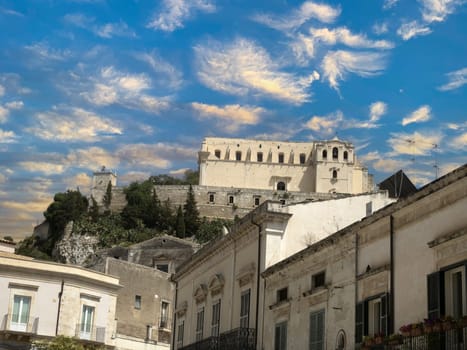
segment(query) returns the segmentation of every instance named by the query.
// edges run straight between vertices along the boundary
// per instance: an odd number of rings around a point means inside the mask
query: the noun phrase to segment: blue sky
[[[89,190],[92,173],[103,165],[116,170],[121,184],[163,173],[179,174],[188,168],[196,169],[197,151],[204,136],[241,137],[300,141],[329,139],[335,136],[355,143],[359,157],[378,181],[402,168],[419,187],[465,162],[467,147],[467,8],[465,0],[365,0],[324,2],[275,0],[0,0],[0,235],[23,236],[32,232],[56,192],[78,187],[86,194]]]

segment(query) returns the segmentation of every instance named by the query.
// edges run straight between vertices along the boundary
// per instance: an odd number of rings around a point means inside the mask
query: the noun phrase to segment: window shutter
[[[286,350],[287,348],[287,323],[284,323],[283,327],[281,327],[281,350]]]
[[[381,330],[384,335],[388,335],[388,329],[389,309],[389,303],[390,299],[389,297],[389,293],[387,293],[381,297],[381,309],[380,318]]]
[[[361,302],[356,304],[356,318],[355,325],[356,323],[355,336],[355,343],[361,343],[363,338],[364,324],[363,326],[364,320],[363,314],[364,312],[364,304],[365,303]]]
[[[310,319],[309,350],[324,350],[324,338],[325,326],[324,322],[325,314],[324,310],[319,311],[310,314]]]
[[[441,314],[441,294],[442,272],[436,272],[427,276],[427,281],[428,303],[428,319],[434,319],[439,318]]]

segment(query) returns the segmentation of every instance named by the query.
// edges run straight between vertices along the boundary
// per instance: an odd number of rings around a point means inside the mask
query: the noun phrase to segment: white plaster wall
[[[467,198],[463,198],[451,205],[421,218],[417,221],[403,227],[396,231],[395,238],[395,330],[404,324],[420,321],[427,317],[427,275],[438,270],[436,255],[435,249],[428,247],[427,243],[440,236],[467,227],[467,221],[466,211],[467,205]],[[432,200],[441,200],[436,197]]]

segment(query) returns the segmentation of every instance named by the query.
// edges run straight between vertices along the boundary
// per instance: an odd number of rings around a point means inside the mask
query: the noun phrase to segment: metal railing
[[[13,322],[13,314],[5,314],[2,319],[0,326],[0,331],[7,331],[25,333],[33,334],[37,334],[38,327],[39,321],[39,317],[29,317],[26,322]]]
[[[216,337],[213,336],[194,343],[183,347],[178,350],[256,350],[256,330],[249,328],[238,328],[233,330],[225,332]]]
[[[105,343],[105,332],[106,328],[104,327],[90,326],[86,324],[80,324],[80,323],[76,325],[76,327],[75,336],[80,339],[84,340],[95,341],[93,342]]]
[[[386,340],[381,344],[362,345],[361,349],[376,350],[467,350],[467,327],[460,328],[455,328],[438,332],[434,332],[411,336],[404,336],[398,341]]]

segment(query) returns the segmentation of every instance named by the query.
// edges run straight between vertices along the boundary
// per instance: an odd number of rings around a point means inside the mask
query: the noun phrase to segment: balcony
[[[18,318],[17,314],[16,316],[11,314],[5,314],[1,322],[0,327],[0,331],[6,333],[12,333],[37,334],[38,325],[39,321],[39,317],[29,317],[25,320],[19,320]],[[12,321],[17,318],[18,320],[17,322]]]
[[[161,317],[159,320],[158,338],[157,338],[159,343],[160,342],[170,344],[171,340],[171,334],[172,322],[170,318],[166,317]]]
[[[247,328],[239,328],[223,333],[218,337],[210,337],[197,342],[186,346],[179,349],[180,350],[256,350],[256,333],[255,329]]]
[[[383,341],[379,344],[363,344],[361,348],[363,350],[467,350],[467,326],[456,328],[444,330],[437,332],[433,332],[416,335],[401,336],[397,341],[391,340],[390,338]]]
[[[92,326],[88,324],[82,324],[80,323],[76,325],[75,337],[82,340],[86,340],[88,341],[101,343],[105,343],[105,332],[106,328],[102,327]]]

